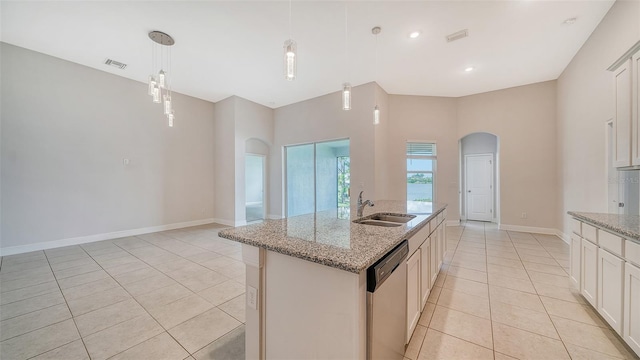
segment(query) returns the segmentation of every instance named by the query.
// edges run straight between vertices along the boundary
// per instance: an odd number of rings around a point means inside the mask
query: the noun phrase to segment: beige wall
[[[245,99],[236,96],[232,96],[216,103],[214,140],[215,144],[215,164],[216,174],[215,191],[216,195],[215,202],[215,218],[217,222],[227,225],[236,226],[246,224],[245,199],[245,156],[248,139],[257,139],[268,145],[273,144],[273,110]]]
[[[173,98],[177,115],[175,128],[168,128],[161,105],[152,103],[144,84],[1,42],[1,143],[2,249],[60,240],[213,218],[214,188],[214,151],[212,142],[214,107],[213,103],[174,93]],[[123,164],[123,158],[131,159],[128,167]]]
[[[614,117],[613,77],[606,69],[636,42],[640,39],[640,2],[619,0],[613,6],[558,79],[557,131],[558,135],[558,182],[559,196],[556,216],[559,228],[564,230],[564,234],[570,234],[567,211],[608,212],[606,160],[606,138],[605,123]]]
[[[377,199],[375,185],[375,161],[373,113],[375,84],[369,83],[353,88],[352,108],[349,112],[341,110],[341,93],[337,92],[275,109],[274,116],[274,143],[270,160],[271,178],[270,195],[271,199],[270,208],[270,214],[274,216],[284,216],[283,193],[283,146],[288,145],[307,143],[326,140],[350,138],[351,176],[351,195],[352,214],[354,214],[356,196],[359,191],[365,190],[365,198]]]
[[[459,98],[457,102],[458,116],[458,139],[475,132],[487,132],[498,136],[500,147],[500,224],[509,225],[556,229],[556,219],[553,212],[556,206],[557,193],[556,180],[557,176],[556,157],[556,81],[539,83]],[[527,213],[527,219],[520,218],[523,212]]]
[[[235,134],[235,97],[230,97],[216,103],[214,121],[213,146],[214,144],[214,166],[216,177],[214,187],[216,196],[214,205],[216,222],[228,225],[233,225],[235,221],[236,208],[235,203],[235,194],[236,190],[235,179],[235,173],[236,169],[235,156],[236,141]]]
[[[457,100],[453,98],[416,96],[390,95],[389,100],[388,158],[389,185],[387,191],[390,200],[406,200],[406,145],[407,140],[430,141],[435,141],[437,145],[436,196],[435,201],[448,204],[448,220],[459,220],[458,189],[458,153],[457,122]]]

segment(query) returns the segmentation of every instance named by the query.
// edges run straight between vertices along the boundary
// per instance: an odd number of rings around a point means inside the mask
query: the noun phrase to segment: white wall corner
[[[30,252],[50,249],[68,246],[84,244],[94,242],[144,234],[156,232],[176,229],[201,225],[217,223],[214,218],[208,218],[199,220],[177,223],[134,229],[78,237],[42,242],[31,244],[0,248],[0,256],[5,256]]]

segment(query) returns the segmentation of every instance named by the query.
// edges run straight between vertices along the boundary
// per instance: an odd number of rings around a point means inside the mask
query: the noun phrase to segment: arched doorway
[[[266,216],[267,200],[266,192],[267,180],[267,160],[269,153],[269,146],[264,142],[258,139],[247,139],[245,146],[245,212],[246,222],[252,222],[264,220]]]
[[[465,220],[485,221],[499,223],[500,216],[499,167],[499,138],[494,134],[483,132],[477,132],[466,135],[459,140],[460,158],[460,219]]]

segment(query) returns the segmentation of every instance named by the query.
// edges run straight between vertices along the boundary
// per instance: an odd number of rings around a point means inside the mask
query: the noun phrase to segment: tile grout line
[[[487,287],[489,307],[489,315],[490,325],[492,340],[492,349],[494,360],[495,360],[496,355],[495,336],[493,328],[494,321],[493,321],[491,301],[491,295],[489,281],[489,277],[488,254],[486,248],[487,244],[486,231],[486,224],[483,224],[483,230],[485,249],[485,261],[487,273]]]

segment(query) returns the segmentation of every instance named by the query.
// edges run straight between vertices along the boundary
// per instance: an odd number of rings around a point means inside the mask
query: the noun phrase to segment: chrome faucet
[[[364,207],[368,205],[373,207],[375,205],[374,204],[371,200],[367,200],[363,202],[362,197],[363,191],[361,191],[358,198],[357,203],[357,217],[359,218],[363,216],[363,211]]]

